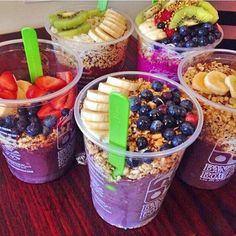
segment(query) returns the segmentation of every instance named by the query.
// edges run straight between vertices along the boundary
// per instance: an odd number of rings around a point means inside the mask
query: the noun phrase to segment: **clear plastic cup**
[[[119,71],[123,68],[125,61],[128,42],[129,37],[131,36],[134,30],[133,23],[129,16],[126,15],[117,11],[118,12],[126,17],[128,25],[128,28],[125,34],[121,37],[115,40],[111,41],[98,43],[94,43],[80,42],[73,39],[68,39],[61,37],[56,34],[52,32],[48,18],[47,18],[45,26],[47,32],[51,35],[52,41],[57,42],[62,45],[67,46],[76,51],[81,58],[83,62],[84,70],[80,82],[81,88],[87,84],[91,81],[100,76],[113,72]],[[94,9],[97,7],[92,5],[84,6],[80,5],[76,5],[65,10],[75,11],[84,10]],[[52,13],[55,14],[56,10]]]
[[[39,45],[44,75],[56,76],[57,72],[68,72],[72,73],[73,79],[66,86],[59,90],[41,97],[30,99],[24,97],[20,97],[24,88],[19,85],[20,81],[30,81],[26,59],[23,44],[21,39],[17,40],[6,41],[0,44],[0,74],[6,71],[10,71],[15,75],[18,86],[18,90],[17,95],[19,99],[0,99],[0,144],[2,152],[6,159],[9,168],[13,175],[24,182],[33,183],[43,183],[54,180],[63,175],[74,161],[75,141],[76,134],[75,129],[75,124],[73,112],[73,107],[77,93],[77,85],[82,73],[82,63],[78,56],[73,51],[51,41],[39,39]],[[53,127],[47,124],[48,130],[44,125],[43,120],[50,115],[57,117],[56,122]],[[0,93],[1,95],[2,87]]]
[[[114,73],[100,77],[87,85],[79,94],[76,100],[75,107],[75,119],[84,136],[85,146],[90,176],[90,183],[93,203],[99,216],[108,223],[117,227],[128,229],[140,227],[151,221],[157,214],[163,201],[174,176],[186,147],[193,143],[200,133],[203,121],[203,117],[201,107],[194,97],[182,86],[177,83],[167,79],[161,76],[143,72],[129,71],[131,72],[122,72]],[[102,142],[98,139],[85,127],[81,117],[81,109],[88,90],[98,88],[99,82],[105,81],[108,76],[125,78],[135,80],[139,78],[144,78],[148,81],[158,80],[168,84],[171,87],[178,87],[185,95],[191,99],[197,112],[199,122],[193,135],[185,142],[179,146],[171,149],[159,152],[150,152],[142,153],[127,151],[123,151],[115,146],[110,146],[106,143]],[[108,152],[118,155],[125,154],[126,161],[137,161],[143,164],[138,167],[129,169],[126,165],[124,177],[119,177],[116,181],[111,179],[111,171],[107,171],[107,160]]]
[[[229,181],[231,176],[234,174],[236,166],[236,108],[231,108],[212,101],[198,93],[197,91],[192,89],[190,85],[184,80],[184,75],[188,68],[196,66],[199,63],[211,62],[216,61],[228,65],[236,70],[236,52],[231,50],[217,49],[213,49],[211,50],[207,50],[190,55],[181,62],[178,69],[178,73],[181,84],[190,90],[198,100],[203,110],[204,118],[203,128],[199,137],[194,144],[187,149],[184,157],[181,163],[178,174],[183,181],[192,186],[203,189],[216,189],[223,186]]]

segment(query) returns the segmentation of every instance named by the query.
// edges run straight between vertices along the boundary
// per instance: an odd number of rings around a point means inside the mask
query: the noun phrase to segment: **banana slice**
[[[88,109],[94,111],[108,112],[109,108],[109,104],[107,103],[103,103],[92,101],[87,98],[84,99],[83,107],[86,109]]]
[[[109,118],[108,117],[108,113],[106,112],[98,112],[90,110],[84,108],[82,109],[81,110],[81,115],[82,119],[83,119],[94,122],[107,122]]]
[[[122,36],[123,34],[122,32],[122,34],[117,31],[112,29],[108,26],[103,23],[102,22],[99,26],[100,28],[108,34],[112,36],[112,37],[116,39]]]
[[[18,88],[17,93],[17,99],[26,99],[26,93],[30,85],[31,86],[32,84],[30,82],[22,80],[18,80],[17,82],[16,80]]]
[[[98,91],[99,89],[99,91],[104,93],[109,94],[112,92],[118,92],[126,96],[128,96],[129,92],[128,90],[118,87],[110,85],[111,84],[100,82],[102,83],[99,83]]]
[[[211,71],[205,76],[204,81],[205,86],[213,93],[217,95],[225,95],[229,90],[225,83],[225,78],[228,76],[223,73],[218,71]]]
[[[124,28],[119,27],[116,23],[112,23],[114,22],[107,20],[106,17],[100,26],[102,28],[101,26],[106,27],[109,29],[110,29],[115,32],[117,32],[117,34],[121,36],[123,35],[125,30],[124,29]],[[110,34],[108,30],[107,33],[108,33]]]
[[[127,22],[126,18],[122,15],[115,11],[111,9],[108,9],[105,14],[105,16],[111,17],[116,19],[118,22],[122,22],[122,24],[126,24]]]
[[[1,104],[0,102],[0,117],[9,116],[7,115],[12,115],[16,114],[17,110],[16,112],[16,107],[9,107],[9,105]]]
[[[161,29],[158,29],[157,28],[153,29],[154,30],[148,32],[147,34],[146,32],[146,36],[152,40],[158,41],[163,39],[167,37],[166,33]]]
[[[112,23],[116,25],[116,26],[124,31],[128,28],[127,27],[126,24],[121,23],[117,21],[113,18],[109,16],[106,16],[104,19],[103,23],[107,24],[111,23],[110,24]]]
[[[143,34],[147,34],[149,32],[154,31],[152,30],[156,29],[156,27],[154,23],[154,20],[152,19],[148,19],[150,20],[147,20],[141,24],[139,25],[139,29]]]
[[[102,38],[103,41],[110,41],[115,39],[101,28],[100,27],[101,23],[99,26],[95,28],[95,31],[97,35],[101,38]]]
[[[144,17],[147,19],[151,17],[155,14],[161,10],[161,4],[158,4],[158,3],[152,6],[152,7],[147,9],[147,10],[144,11]]]
[[[109,101],[109,97],[108,95],[97,90],[88,90],[87,93],[87,98],[92,101],[104,103],[108,103]]]
[[[128,80],[116,78],[114,77],[109,76],[111,77],[108,77],[106,82],[111,85],[114,86],[123,88],[129,91],[134,91],[138,89],[139,85],[139,83]]]
[[[98,35],[95,31],[96,30],[90,29],[88,33],[88,34],[94,41],[99,43],[100,42],[104,42],[104,40],[100,37]]]
[[[108,131],[109,129],[109,123],[107,122],[96,122],[88,121],[84,119],[83,120],[84,124],[85,122],[86,127],[88,127],[90,129],[100,130],[104,130]]]
[[[102,130],[92,129],[88,127],[86,127],[93,135],[94,136],[98,139],[104,142],[108,142],[108,131],[106,130]]]
[[[192,84],[193,89],[200,91],[207,94],[211,94],[211,91],[206,87],[204,83],[204,79],[207,74],[206,72],[200,72],[198,73],[193,77]]]
[[[230,75],[225,78],[225,83],[229,89],[230,91],[231,97],[236,98],[236,75]]]

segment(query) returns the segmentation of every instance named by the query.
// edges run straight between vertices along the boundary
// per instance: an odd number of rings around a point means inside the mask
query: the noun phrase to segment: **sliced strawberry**
[[[163,21],[169,21],[172,16],[173,12],[169,11],[165,9],[165,10],[162,11],[160,15],[160,20]]]
[[[13,91],[11,91],[4,89],[0,88],[0,98],[5,99],[16,99],[17,97],[17,93]]]
[[[192,125],[196,126],[198,122],[198,116],[197,115],[190,112],[189,111],[186,115],[185,120],[186,121],[190,122]]]
[[[65,108],[72,109],[74,105],[76,97],[76,89],[74,88],[72,89],[68,92],[67,99],[65,103],[63,108]]]
[[[71,71],[66,71],[64,72],[58,72],[56,73],[56,77],[63,80],[68,84],[73,80],[73,75]]]
[[[18,87],[17,86],[16,79],[14,75],[11,71],[7,71],[3,72],[0,76],[0,87],[6,89],[10,91],[16,92]]]
[[[47,94],[47,91],[41,89],[35,85],[31,85],[31,87],[30,85],[26,93],[26,98],[31,99],[29,98],[34,98],[43,96]]]
[[[36,79],[35,83],[40,89],[45,90],[51,92],[56,91],[62,88],[66,85],[66,82],[64,80],[57,78],[49,76],[41,76]]]
[[[49,115],[55,115],[58,119],[61,115],[61,112],[57,110],[55,110],[50,104],[47,104],[43,105],[37,113],[37,116],[41,119],[43,119]]]
[[[171,38],[175,32],[175,30],[174,29],[164,28],[164,30],[168,38]]]
[[[161,22],[160,16],[158,15],[157,14],[154,18],[154,21],[155,25],[156,25]]]
[[[64,108],[64,105],[67,99],[67,95],[63,94],[63,95],[57,97],[51,100],[50,102],[53,108],[57,110],[60,110]]]

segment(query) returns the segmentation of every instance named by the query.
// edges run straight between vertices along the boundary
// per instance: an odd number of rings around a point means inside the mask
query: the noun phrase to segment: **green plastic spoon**
[[[108,2],[108,0],[97,0],[97,8],[101,11],[103,12],[107,10]]]
[[[31,83],[34,83],[36,78],[43,75],[43,71],[41,61],[38,42],[37,35],[36,31],[32,28],[28,27],[26,27],[21,30],[21,33],[26,56],[29,73],[30,75]]]
[[[152,5],[156,3],[158,1],[156,0],[152,0]]]
[[[112,92],[109,96],[109,144],[111,144],[111,149],[113,147],[112,146],[116,146],[124,150],[124,155],[117,155],[110,152],[109,153],[108,161],[111,165],[115,167],[114,171],[113,172],[113,178],[123,175],[124,168],[125,164],[125,153],[127,145],[128,128],[129,112],[129,99],[125,96],[121,95],[121,94],[116,92]]]

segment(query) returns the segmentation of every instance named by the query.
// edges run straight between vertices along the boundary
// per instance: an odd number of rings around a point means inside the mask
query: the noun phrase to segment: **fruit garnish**
[[[29,88],[32,84],[30,82],[22,80],[18,80],[17,83],[18,88],[17,93],[17,99],[26,99],[26,94]]]
[[[196,126],[198,122],[198,116],[197,115],[190,112],[188,112],[185,118],[185,122],[186,121],[192,124],[192,125]]]
[[[16,99],[17,97],[17,93],[14,91],[12,91],[5,89],[0,88],[0,98],[5,99]]]
[[[49,115],[53,115],[58,118],[61,116],[61,112],[59,110],[55,110],[50,104],[46,104],[44,105],[43,105],[37,113],[37,115],[40,119],[44,119],[45,118]]]
[[[236,76],[234,75],[230,75],[225,78],[225,83],[229,89],[230,91],[231,97],[236,98]]]
[[[36,85],[33,85],[29,86],[29,87],[26,93],[26,98],[30,99],[31,98],[35,98],[43,96],[47,94],[47,91],[41,89],[37,86]]]
[[[76,96],[76,91],[74,87],[73,89],[72,89],[68,92],[66,101],[63,107],[64,108],[72,109],[74,105]]]
[[[174,29],[164,28],[164,30],[168,38],[171,38],[175,32],[175,30]]]
[[[206,72],[200,72],[198,73],[193,77],[192,82],[192,87],[196,90],[200,91],[207,94],[211,94],[212,92],[205,86],[204,79],[207,74]]]
[[[160,15],[160,21],[165,22],[165,21],[169,21],[173,14],[173,12],[169,11],[165,9],[165,10],[162,11]]]
[[[16,92],[17,90],[17,86],[16,79],[14,75],[11,71],[7,71],[3,72],[0,76],[0,87],[4,89],[6,89],[10,91]]]
[[[49,76],[41,76],[36,79],[35,84],[36,85],[41,89],[44,90],[51,92],[56,91],[66,86],[66,82],[64,80],[57,78]]]
[[[51,100],[50,103],[53,108],[57,110],[59,110],[63,108],[67,98],[67,95],[63,94],[64,95],[61,95]]]
[[[73,75],[71,71],[66,71],[64,72],[58,72],[56,73],[56,77],[63,80],[68,84],[71,82],[72,82],[73,78]]]

